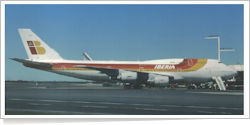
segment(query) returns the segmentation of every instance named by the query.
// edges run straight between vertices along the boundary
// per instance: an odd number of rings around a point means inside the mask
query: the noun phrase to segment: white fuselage
[[[221,77],[225,79],[229,79],[237,73],[234,70],[224,64],[212,59],[208,59],[205,65],[199,69],[194,71],[188,71],[184,72],[180,69],[181,70],[169,71],[159,71],[161,72],[153,71],[145,71],[145,72],[158,74],[162,75],[166,75],[173,76],[175,81],[180,82],[204,82],[211,81],[213,76],[214,77]],[[162,60],[142,61],[82,61],[62,60],[64,61],[58,60],[60,61],[54,60],[52,62],[48,60],[40,61],[41,62],[51,63],[55,63],[74,64],[103,64],[108,65],[121,64],[126,65],[132,64],[145,65],[149,64],[166,65],[175,65],[183,61],[183,59],[166,59]],[[46,70],[48,71],[63,75],[69,76],[81,79],[99,81],[104,81],[113,82],[107,74],[100,72],[102,71],[90,70],[78,70],[72,69],[72,70],[64,68],[62,64],[61,69],[54,70],[54,69],[50,70]]]

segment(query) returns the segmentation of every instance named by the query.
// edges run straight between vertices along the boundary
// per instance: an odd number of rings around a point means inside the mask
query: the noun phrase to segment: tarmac
[[[55,82],[57,83],[15,82],[6,82],[5,89],[5,114],[8,115],[243,115],[243,90],[232,90],[223,92],[219,91],[204,89],[189,90],[185,88],[177,88],[173,89],[165,88],[166,89],[156,88],[130,89],[125,89],[121,86],[102,87],[100,84],[82,83],[63,83]]]

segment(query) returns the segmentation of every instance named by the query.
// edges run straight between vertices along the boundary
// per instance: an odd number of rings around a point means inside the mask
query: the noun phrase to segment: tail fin
[[[29,59],[34,60],[61,60],[63,59],[55,50],[51,48],[43,41],[34,33],[33,33],[31,29],[18,29],[22,41],[27,54],[29,58]]]

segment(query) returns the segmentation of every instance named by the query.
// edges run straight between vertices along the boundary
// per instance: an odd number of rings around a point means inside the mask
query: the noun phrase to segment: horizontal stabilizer
[[[9,58],[15,61],[20,62],[24,64],[35,66],[39,66],[49,68],[53,67],[52,66],[52,64],[46,63],[36,62],[28,60],[16,58]]]

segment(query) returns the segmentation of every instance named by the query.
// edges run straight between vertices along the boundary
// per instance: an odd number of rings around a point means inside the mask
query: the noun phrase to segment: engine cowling
[[[168,76],[163,76],[159,75],[149,74],[148,83],[152,84],[156,86],[167,86],[168,85],[170,80]]]
[[[124,82],[129,82],[127,83],[136,82],[137,78],[138,77],[136,72],[123,72],[119,73],[119,74],[117,78],[118,79]]]
[[[139,83],[141,84],[146,83],[144,84],[148,83],[154,86],[167,86],[172,79],[170,77],[166,76],[165,76],[154,74],[141,75],[136,72],[128,71],[119,71],[118,75],[115,78],[115,80],[118,80],[124,83],[134,83],[138,84]]]

